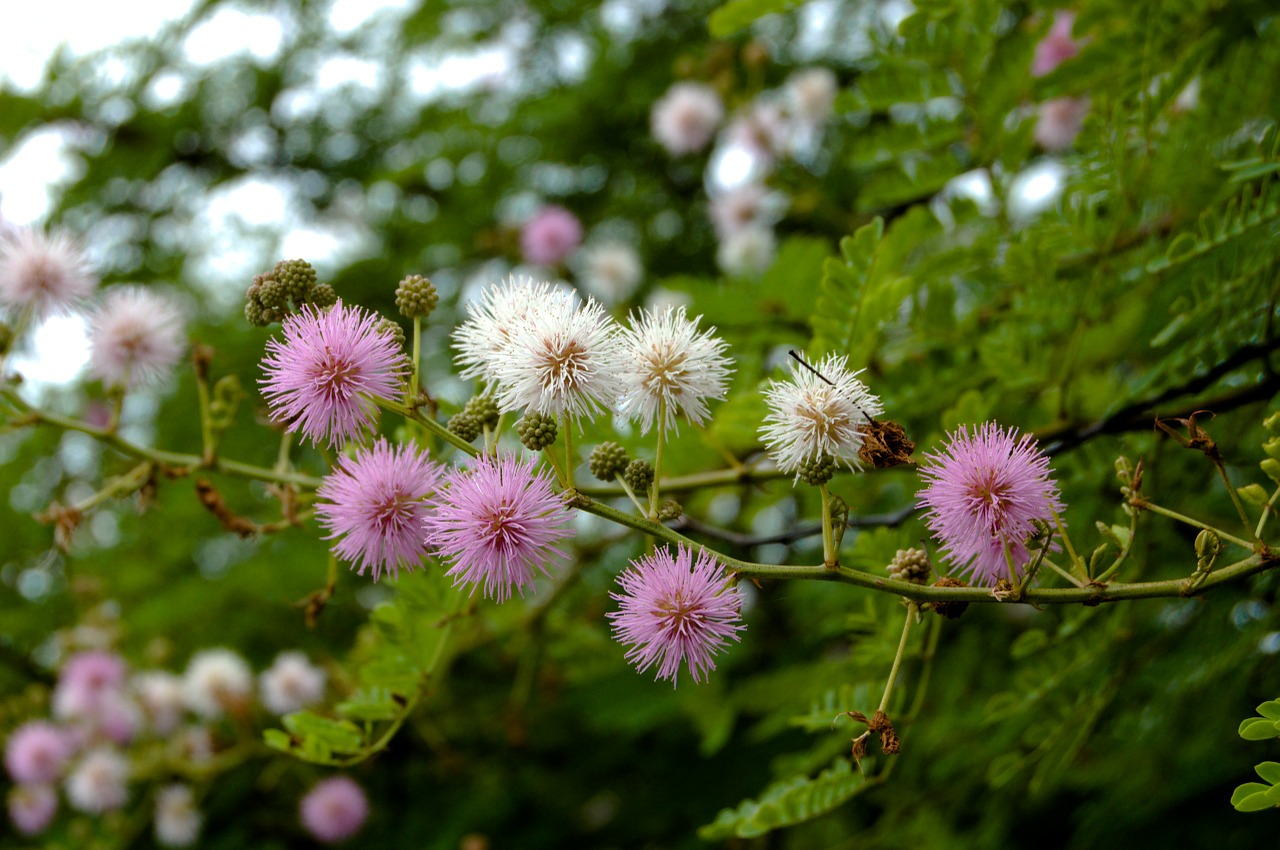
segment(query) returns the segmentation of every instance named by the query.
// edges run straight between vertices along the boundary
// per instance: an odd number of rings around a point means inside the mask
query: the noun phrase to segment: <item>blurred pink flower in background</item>
[[[582,243],[583,231],[581,223],[569,210],[557,205],[548,205],[540,209],[523,227],[521,233],[521,244],[523,256],[526,262],[543,265],[559,265]]]

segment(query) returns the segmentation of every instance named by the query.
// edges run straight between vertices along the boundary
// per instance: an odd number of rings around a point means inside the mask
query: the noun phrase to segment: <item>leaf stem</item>
[[[886,711],[905,651],[911,627],[916,618],[918,611],[918,604],[913,601],[908,603],[906,616],[897,650],[878,709],[879,713]]]

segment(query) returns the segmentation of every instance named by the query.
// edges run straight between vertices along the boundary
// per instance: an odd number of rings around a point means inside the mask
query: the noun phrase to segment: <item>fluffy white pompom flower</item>
[[[651,114],[651,130],[656,140],[671,154],[676,156],[698,152],[707,146],[724,116],[724,107],[719,95],[710,87],[701,83],[683,82],[674,84],[654,105]]]
[[[183,784],[172,784],[160,790],[156,796],[155,821],[155,833],[158,844],[170,847],[185,847],[194,844],[199,836],[203,818],[195,802],[191,788]]]
[[[239,711],[246,707],[253,690],[253,673],[244,659],[231,650],[219,648],[200,651],[193,656],[184,675],[184,693],[188,707],[197,714],[208,719],[218,718],[228,711]]]
[[[503,411],[524,409],[546,415],[566,415],[572,419],[588,416],[613,407],[623,388],[621,373],[621,351],[617,326],[593,298],[580,307],[575,300],[557,298],[548,302],[544,309],[533,310],[527,323],[517,327],[511,335],[509,346],[499,360],[496,371],[498,404]]]
[[[698,327],[699,317],[692,320],[687,318],[683,307],[668,306],[660,312],[644,310],[632,318],[632,325],[623,331],[622,340],[625,357],[622,375],[626,387],[617,407],[623,415],[640,421],[643,433],[647,433],[657,420],[660,431],[665,431],[674,425],[677,413],[681,413],[696,425],[709,417],[707,399],[724,399],[731,361],[726,355],[727,343],[713,335],[714,327],[702,332]]]
[[[827,456],[852,469],[861,469],[858,452],[862,445],[864,432],[871,419],[883,413],[882,403],[847,367],[847,357],[829,354],[811,368],[793,363],[791,381],[771,381],[764,394],[769,411],[759,431],[769,452],[781,471],[798,474],[803,463]]]
[[[640,260],[634,248],[623,242],[602,242],[588,247],[580,252],[576,261],[579,282],[589,293],[607,305],[613,305],[625,300],[634,292],[642,279],[643,271]]]
[[[0,229],[0,304],[18,310],[29,310],[38,318],[67,310],[91,294],[97,285],[97,280],[90,272],[81,250],[68,235],[56,232],[47,235],[37,230],[25,228],[6,233]]]
[[[327,677],[324,670],[311,664],[303,653],[294,651],[279,654],[270,668],[260,675],[260,686],[262,701],[266,708],[274,714],[282,715],[301,710],[320,701],[323,697]]]
[[[469,318],[456,327],[452,335],[456,352],[455,363],[460,369],[460,377],[469,379],[480,378],[489,383],[495,382],[499,364],[505,360],[513,334],[530,323],[534,315],[550,304],[562,301],[573,302],[574,295],[569,291],[529,277],[513,275],[500,284],[486,287],[479,300],[467,305]]]
[[[125,757],[113,749],[99,748],[90,752],[81,760],[68,777],[65,786],[68,800],[72,807],[79,811],[91,814],[97,814],[121,808],[125,804],[128,794],[127,785],[129,766]]]
[[[788,106],[797,119],[810,124],[820,125],[826,122],[831,115],[838,92],[838,82],[835,74],[827,68],[814,67],[795,72],[788,79],[785,88]]]
[[[728,235],[722,241],[717,252],[717,261],[724,273],[738,277],[752,277],[761,275],[773,262],[776,251],[776,239],[772,230],[766,226],[755,224]]]
[[[177,363],[185,347],[183,322],[179,311],[167,298],[149,290],[136,287],[111,288],[103,303],[90,318],[89,329],[90,355],[90,372],[108,386],[134,387],[166,374]]]

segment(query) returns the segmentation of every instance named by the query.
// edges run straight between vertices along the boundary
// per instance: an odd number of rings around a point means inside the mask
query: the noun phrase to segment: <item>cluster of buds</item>
[[[478,395],[468,400],[460,412],[451,417],[447,425],[448,429],[466,441],[471,442],[480,436],[486,427],[493,429],[497,425],[500,413],[496,400],[490,395]]]
[[[320,309],[332,306],[337,300],[336,293],[330,284],[318,283],[315,270],[305,259],[279,261],[270,272],[256,275],[246,293],[245,317],[252,325],[262,327],[281,321],[288,315],[299,310],[306,304]]]

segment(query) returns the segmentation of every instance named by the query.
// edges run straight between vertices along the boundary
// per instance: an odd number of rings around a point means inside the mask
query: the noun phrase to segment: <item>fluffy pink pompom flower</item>
[[[23,724],[13,731],[6,744],[4,758],[5,767],[13,780],[18,783],[52,783],[58,779],[71,753],[72,747],[65,734],[51,723],[40,721],[31,721]]]
[[[1036,44],[1032,66],[1032,75],[1038,77],[1046,75],[1054,70],[1065,61],[1074,57],[1079,53],[1080,45],[1072,36],[1072,32],[1075,16],[1073,12],[1060,10],[1055,13],[1053,23],[1049,31],[1041,41]]]
[[[397,395],[407,360],[392,336],[378,330],[378,317],[370,312],[338,302],[326,312],[305,306],[300,313],[287,317],[282,325],[283,341],[269,340],[263,361],[264,376],[259,383],[276,419],[287,421],[289,431],[300,431],[315,444],[326,438],[329,446],[338,446],[373,426],[376,418],[376,405],[369,398],[389,398]]]
[[[1045,150],[1052,153],[1065,151],[1073,145],[1082,127],[1089,110],[1090,102],[1088,98],[1063,97],[1047,100],[1039,105],[1037,122],[1033,132],[1034,140]]]
[[[0,230],[0,304],[18,310],[31,310],[34,316],[41,317],[65,311],[90,295],[97,285],[97,280],[91,273],[80,249],[71,238],[62,233],[45,234],[34,229],[19,229],[7,234]]]
[[[410,445],[392,447],[382,438],[370,448],[361,450],[354,458],[343,457],[318,488],[317,518],[329,532],[327,539],[339,538],[332,550],[342,559],[357,564],[360,575],[371,566],[374,581],[385,571],[397,575],[401,566],[413,569],[427,553],[421,525],[428,512],[425,499],[434,492],[442,474],[440,467]]]
[[[125,663],[121,657],[113,653],[100,650],[92,650],[78,653],[70,657],[60,670],[59,677],[53,696],[53,708],[55,716],[62,718],[79,718],[96,716],[108,701],[119,695],[123,687],[127,672]]]
[[[559,495],[553,491],[548,473],[533,473],[534,460],[523,461],[511,454],[497,459],[482,457],[468,470],[454,470],[433,503],[433,512],[426,519],[427,542],[439,556],[452,564],[447,574],[455,577],[455,584],[483,585],[484,595],[503,603],[515,589],[523,594],[539,573],[547,574],[547,563],[567,557],[556,544],[570,534],[571,515]]]
[[[1019,574],[1030,558],[1026,542],[1035,530],[1035,521],[1052,522],[1054,514],[1062,510],[1057,484],[1050,477],[1049,460],[1031,436],[987,422],[971,433],[964,427],[949,435],[941,451],[927,455],[919,473],[928,484],[920,493],[918,506],[929,509],[925,519],[950,561],[972,575],[973,583],[994,586],[999,579],[1009,577],[1006,547]]]
[[[656,679],[671,679],[674,687],[681,663],[685,663],[694,681],[699,682],[715,665],[713,655],[730,640],[738,640],[738,632],[745,628],[740,621],[742,597],[719,562],[706,551],[699,552],[695,560],[693,550],[681,545],[673,557],[666,547],[632,562],[632,566],[618,578],[623,592],[610,595],[620,603],[620,610],[606,615],[613,621],[614,637],[629,648],[625,656],[641,673],[657,663]]]
[[[26,836],[34,835],[43,831],[48,827],[57,811],[58,803],[57,791],[49,785],[35,785],[27,784],[14,787],[10,792],[8,798],[8,809],[10,818],[17,830]]]
[[[521,244],[523,256],[526,262],[543,265],[556,265],[564,261],[581,243],[583,235],[582,224],[569,210],[556,205],[542,207],[524,226],[521,232]]]
[[[183,320],[176,306],[163,296],[139,287],[111,288],[102,304],[92,315],[89,325],[90,358],[89,363],[90,372],[108,386],[133,387],[144,384],[169,372],[179,360],[185,347]]]
[[[345,776],[335,776],[320,781],[301,799],[299,811],[301,822],[311,835],[324,843],[336,843],[356,834],[367,819],[369,808],[366,795],[357,783]]]

